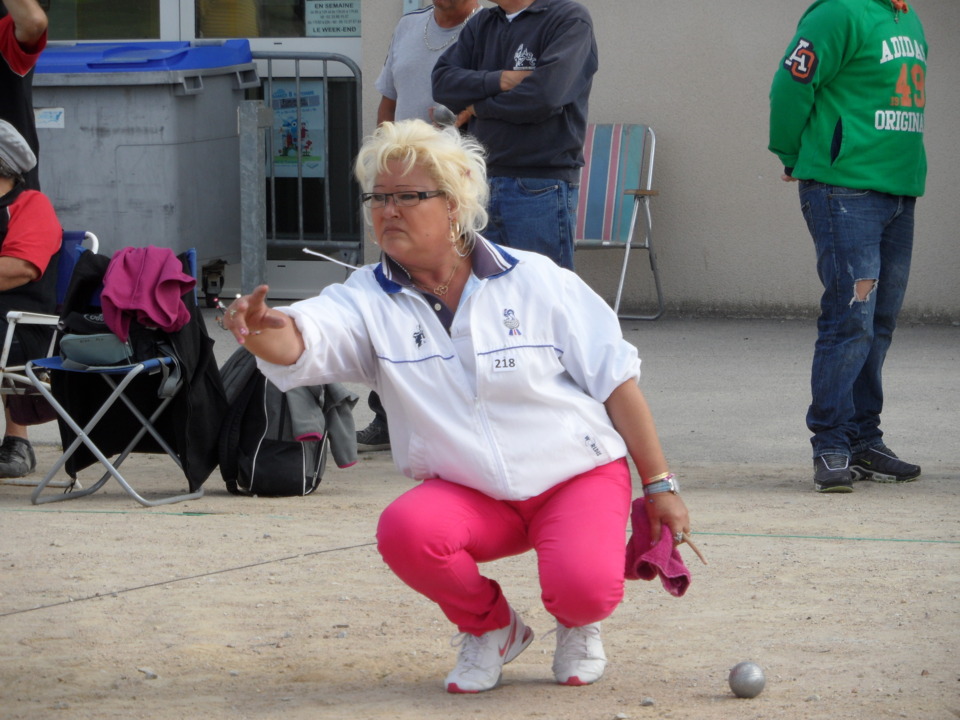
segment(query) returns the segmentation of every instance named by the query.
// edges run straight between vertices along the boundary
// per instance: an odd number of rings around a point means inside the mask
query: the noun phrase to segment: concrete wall
[[[813,247],[799,210],[796,185],[781,182],[777,158],[767,151],[768,87],[805,4],[780,0],[669,0],[581,0],[593,15],[600,52],[600,65],[591,99],[591,122],[639,122],[651,125],[658,135],[655,183],[661,194],[653,202],[654,235],[669,314],[815,315],[821,289],[815,273]],[[959,0],[916,0],[930,42],[926,141],[929,158],[927,194],[918,204],[914,262],[903,317],[960,322],[960,204],[955,177],[960,169],[960,11]],[[400,1],[363,3],[364,129],[373,130],[379,96],[374,86],[394,26],[401,13]],[[577,270],[598,291],[611,299],[619,271],[620,253],[595,251],[577,253]],[[635,254],[624,310],[648,308],[652,287],[644,253]]]

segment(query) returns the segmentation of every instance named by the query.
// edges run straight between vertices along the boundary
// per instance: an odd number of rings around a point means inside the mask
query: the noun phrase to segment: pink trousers
[[[477,635],[509,625],[509,606],[498,583],[482,575],[477,564],[536,550],[544,608],[566,627],[577,627],[609,617],[623,597],[626,532],[632,493],[630,472],[623,458],[570,479],[536,497],[523,501],[498,501],[478,491],[437,478],[427,480],[396,499],[381,514],[377,532],[378,548],[386,564],[409,586],[437,603],[448,619],[462,631]]]

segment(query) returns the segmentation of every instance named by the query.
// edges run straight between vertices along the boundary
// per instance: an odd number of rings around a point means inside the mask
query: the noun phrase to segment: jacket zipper
[[[475,398],[475,409],[480,418],[483,431],[484,439],[494,458],[497,475],[498,484],[502,492],[507,495],[506,473],[503,464],[502,456],[493,440],[493,436],[491,432],[487,415],[479,398]]]

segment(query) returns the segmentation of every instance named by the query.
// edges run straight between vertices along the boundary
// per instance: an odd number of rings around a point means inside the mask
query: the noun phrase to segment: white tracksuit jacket
[[[379,393],[388,418],[394,461],[401,472],[414,479],[438,477],[476,489],[496,499],[524,501],[578,474],[625,456],[627,448],[607,416],[603,403],[620,383],[639,378],[640,362],[635,348],[623,339],[616,314],[578,276],[538,254],[496,246],[479,237],[474,254],[474,269],[448,331],[428,299],[410,286],[389,261],[359,269],[344,283],[327,287],[319,296],[278,309],[292,317],[303,335],[307,349],[294,365],[284,366],[258,361],[261,371],[282,390],[301,385],[349,382],[366,383]]]

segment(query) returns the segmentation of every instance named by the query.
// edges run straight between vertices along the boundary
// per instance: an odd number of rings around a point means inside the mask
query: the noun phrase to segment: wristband
[[[670,472],[666,478],[643,486],[643,491],[645,496],[661,493],[668,492],[675,494],[679,494],[679,485],[675,476]]]
[[[674,475],[669,471],[667,471],[647,479],[642,482],[642,485],[645,486],[655,483],[659,481],[664,480]]]

